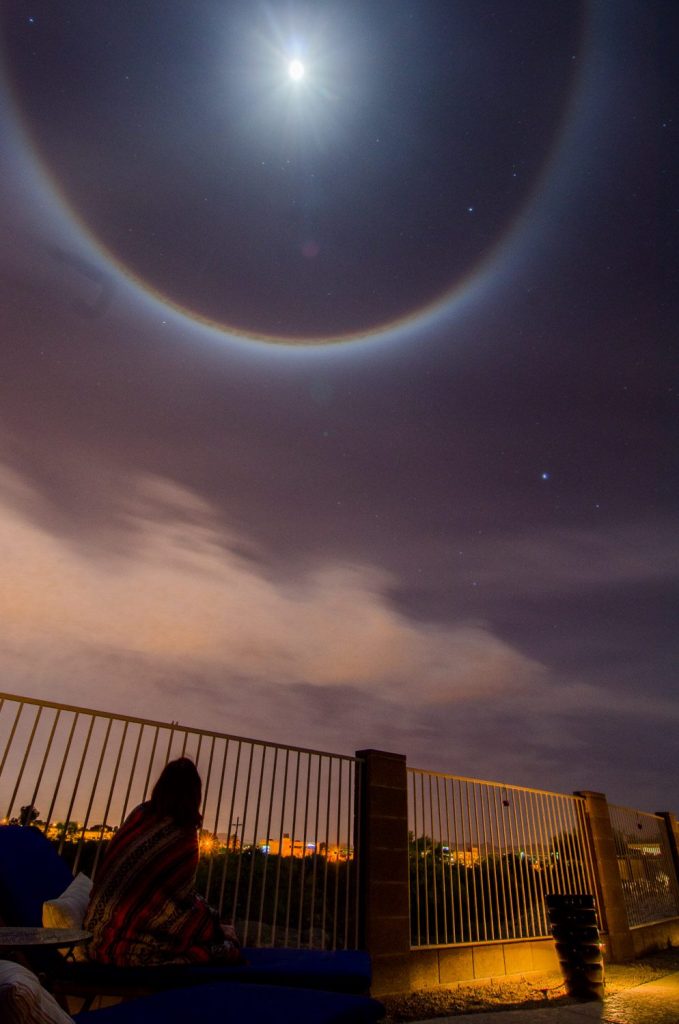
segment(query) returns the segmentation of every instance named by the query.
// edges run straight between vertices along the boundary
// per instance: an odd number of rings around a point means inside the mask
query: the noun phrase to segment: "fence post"
[[[359,862],[359,943],[370,952],[373,966],[373,991],[377,994],[404,990],[408,983],[410,940],[407,791],[406,759],[404,755],[368,749],[356,752],[361,765],[356,779],[361,791],[356,794],[357,828],[360,843]]]
[[[602,927],[607,936],[607,952],[609,961],[617,962],[632,958],[635,952],[632,935],[629,926],[612,825],[606,795],[591,791],[581,791],[574,794],[584,798],[586,815],[595,870],[597,875],[602,906],[599,907]]]

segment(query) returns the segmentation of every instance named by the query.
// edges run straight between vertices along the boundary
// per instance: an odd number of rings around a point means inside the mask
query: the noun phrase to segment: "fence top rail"
[[[253,746],[274,748],[278,750],[333,758],[347,762],[355,763],[361,759],[351,755],[334,753],[315,749],[283,744],[271,741],[260,740],[183,725],[176,722],[166,722],[109,712],[7,693],[0,691],[0,701],[7,701],[97,717],[107,720],[121,721],[146,727],[166,729],[176,733],[183,733],[236,742],[252,744]]]
[[[637,809],[611,803],[608,807],[612,810],[626,812],[633,815],[653,819],[659,821],[663,820],[661,816],[652,812],[646,812]]]
[[[411,773],[455,781],[492,787],[509,792],[533,793],[545,796],[552,796],[569,800],[575,803],[584,803],[584,798],[578,795],[562,793],[500,782],[457,775],[412,767],[408,766],[407,770]]]

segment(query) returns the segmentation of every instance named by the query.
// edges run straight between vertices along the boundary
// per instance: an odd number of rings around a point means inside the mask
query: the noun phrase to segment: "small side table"
[[[0,927],[0,951],[5,953],[27,951],[50,947],[58,949],[66,949],[69,955],[76,946],[88,944],[93,935],[88,931],[73,929],[31,927],[9,927]]]
[[[46,949],[66,949],[66,957],[72,957],[74,947],[88,943],[92,938],[92,934],[86,930],[35,927],[4,927],[0,928],[0,955],[18,955],[20,962],[24,962],[35,973],[44,987],[49,991],[53,990],[52,980],[48,968],[31,964],[31,955]],[[63,997],[55,993],[58,1002],[68,1013],[68,1005]]]

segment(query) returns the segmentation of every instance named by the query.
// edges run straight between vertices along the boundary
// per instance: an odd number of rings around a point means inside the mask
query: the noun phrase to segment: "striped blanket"
[[[131,813],[109,845],[94,884],[83,926],[94,934],[88,949],[89,957],[97,962],[125,966],[139,966],[166,963],[236,962],[241,958],[237,944],[226,940],[216,912],[194,890],[198,853],[197,829],[177,826],[170,818],[159,818],[147,804],[142,804]]]

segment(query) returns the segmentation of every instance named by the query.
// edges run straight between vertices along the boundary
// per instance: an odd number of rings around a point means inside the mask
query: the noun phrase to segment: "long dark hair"
[[[171,817],[178,826],[200,827],[202,820],[200,809],[202,786],[201,779],[194,763],[188,758],[183,757],[168,763],[153,787],[150,802],[151,809],[161,817]]]

